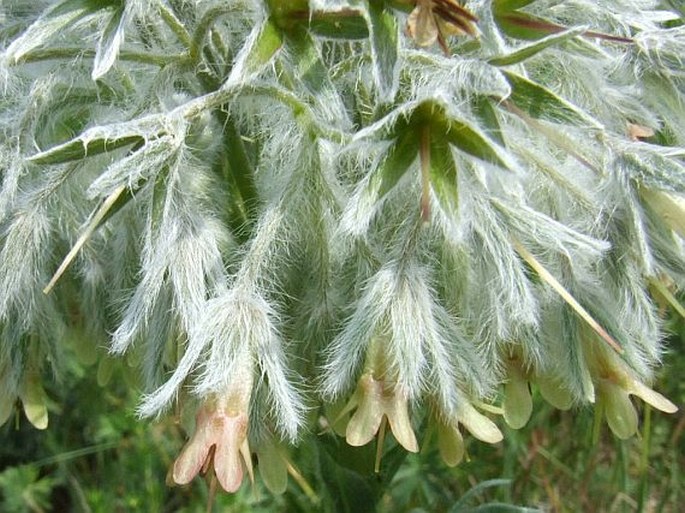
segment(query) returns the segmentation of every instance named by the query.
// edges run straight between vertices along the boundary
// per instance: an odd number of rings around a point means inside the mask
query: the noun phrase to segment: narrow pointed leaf
[[[493,100],[484,96],[479,96],[474,100],[473,105],[474,114],[476,115],[487,136],[504,148],[506,145],[502,133],[501,127],[497,116],[496,109],[493,105]]]
[[[564,31],[565,27],[556,24],[544,19],[525,13],[514,10],[504,12],[495,12],[494,17],[497,24],[501,31],[508,36],[516,39],[527,40],[537,40],[552,34]]]
[[[636,144],[638,151],[627,151],[618,158],[616,164],[619,169],[624,169],[642,185],[648,188],[685,194],[685,165],[676,157],[672,157],[661,152],[662,148],[657,147],[643,143]]]
[[[546,37],[534,43],[518,49],[506,55],[499,56],[488,59],[489,63],[496,66],[506,66],[520,63],[546,49],[563,43],[576,37],[584,32],[584,27],[577,27],[555,34]]]
[[[397,65],[399,49],[399,29],[396,17],[386,10],[381,2],[369,1],[367,21],[370,33],[372,56],[374,67],[374,78],[380,93],[380,100],[390,102],[394,98],[399,82],[399,71]]]
[[[259,27],[255,28],[236,58],[236,62],[228,78],[224,87],[231,86],[241,83],[252,77],[261,71],[271,60],[282,46],[283,42],[281,32],[273,21],[269,18]]]
[[[581,126],[592,126],[596,128],[601,128],[601,124],[578,108],[560,97],[548,89],[519,75],[508,71],[504,72],[512,88],[511,101],[534,118],[541,119],[557,123],[568,123]]]
[[[15,40],[6,50],[6,56],[15,63],[19,62],[26,54],[50,41],[53,36],[67,30],[76,22],[102,8],[109,7],[109,2],[89,0],[66,0],[49,9]]]
[[[428,102],[429,105],[422,106],[424,111],[431,110],[430,119],[433,132],[442,134],[446,141],[465,153],[482,160],[496,165],[504,169],[511,169],[512,165],[502,149],[498,148],[496,144],[492,141],[470,122],[450,116],[441,106],[437,106],[432,102]]]
[[[458,206],[459,196],[457,182],[457,169],[449,145],[437,139],[431,141],[431,159],[430,176],[431,186],[435,194],[442,209],[448,217],[456,220],[458,213]]]
[[[501,13],[508,12],[519,9],[535,2],[537,0],[493,0],[492,5],[493,12],[498,14]]]
[[[94,60],[93,69],[91,76],[94,81],[105,75],[115,62],[118,56],[121,45],[124,39],[124,32],[128,17],[127,14],[126,3],[122,3],[112,14],[108,23],[104,30],[98,43]]]
[[[159,137],[165,133],[164,126],[167,120],[164,115],[150,115],[130,121],[94,127],[87,130],[75,138],[29,157],[29,162],[38,165],[58,164],[76,160],[114,150],[141,142],[149,138]]]
[[[374,171],[374,175],[371,179],[369,185],[371,190],[376,190],[376,197],[379,201],[394,188],[407,171],[418,153],[419,147],[418,138],[409,129],[399,135],[396,141],[389,148],[384,159],[378,168]]]

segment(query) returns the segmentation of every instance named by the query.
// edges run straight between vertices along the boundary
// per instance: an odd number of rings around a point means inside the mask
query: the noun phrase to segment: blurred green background
[[[286,494],[274,496],[264,488],[258,474],[254,486],[246,482],[236,495],[217,493],[213,511],[258,512],[286,511],[399,512],[529,511],[514,505],[554,512],[680,512],[685,498],[685,444],[683,434],[685,427],[685,382],[685,321],[676,318],[667,324],[667,352],[655,387],[682,408],[675,416],[653,411],[641,404],[641,435],[626,441],[617,440],[590,408],[559,413],[536,396],[534,416],[525,428],[516,432],[498,421],[505,434],[504,442],[492,447],[466,436],[468,459],[453,470],[442,463],[431,435],[419,423],[420,454],[407,454],[387,436],[381,474],[373,474],[374,445],[353,449],[332,434],[311,432],[290,454],[300,479],[290,477]],[[47,387],[51,401],[50,424],[46,431],[35,430],[20,413],[0,429],[0,511],[4,513],[33,512],[206,512],[210,493],[207,483],[199,479],[187,487],[169,488],[165,483],[166,472],[183,445],[185,434],[171,417],[156,422],[138,421],[133,413],[139,394],[125,360],[110,360],[102,354],[99,369],[92,356],[85,362],[72,358],[70,372],[62,382]]]

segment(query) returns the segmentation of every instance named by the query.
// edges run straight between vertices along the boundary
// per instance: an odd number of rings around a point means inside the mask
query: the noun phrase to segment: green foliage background
[[[536,396],[533,418],[523,430],[506,430],[504,441],[494,447],[471,439],[467,447],[471,459],[452,469],[445,467],[435,449],[410,455],[391,441],[381,477],[373,473],[373,447],[340,451],[340,442],[325,435],[311,435],[294,450],[305,480],[313,488],[310,496],[291,478],[284,496],[274,496],[258,481],[253,485],[245,484],[238,494],[218,494],[214,511],[249,512],[392,512],[396,511],[431,512],[464,511],[496,501],[552,512],[679,512],[685,496],[685,414],[664,415],[647,408],[642,411],[643,426],[640,436],[626,441],[617,440],[604,425],[595,440],[595,418],[591,408],[560,413]],[[182,488],[168,488],[163,479],[186,438],[181,429],[170,419],[157,423],[141,423],[133,414],[140,391],[128,386],[123,376],[127,370],[119,363],[108,388],[98,386],[93,366],[78,364],[75,357],[64,387],[50,389],[52,425],[48,431],[38,431],[21,419],[0,427],[0,510],[7,513],[66,512],[120,513],[131,512],[204,512],[209,499],[207,483],[201,480]],[[685,324],[681,320],[670,323],[669,350],[656,386],[680,405],[685,403]],[[478,490],[460,509],[452,508],[474,486]],[[477,484],[494,479],[506,480],[491,488],[479,489]],[[477,510],[507,513],[511,509]]]

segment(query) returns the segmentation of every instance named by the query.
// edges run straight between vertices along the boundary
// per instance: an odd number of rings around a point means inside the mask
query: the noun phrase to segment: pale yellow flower
[[[386,417],[392,432],[398,442],[407,450],[411,452],[418,452],[418,444],[408,415],[408,402],[406,396],[396,388],[394,382],[375,378],[371,372],[366,372],[360,379],[355,394],[343,411],[343,414],[357,408],[348,423],[346,430],[346,441],[353,446],[361,446],[370,442],[378,432],[384,416]]]

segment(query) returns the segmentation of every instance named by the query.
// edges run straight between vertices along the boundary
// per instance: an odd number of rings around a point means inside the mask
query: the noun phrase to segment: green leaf
[[[506,169],[512,168],[509,160],[502,150],[476,127],[466,120],[459,119],[449,113],[443,105],[433,100],[428,100],[418,107],[412,122],[424,120],[431,124],[431,133],[440,134],[450,143],[463,152],[482,160]]]
[[[463,494],[459,500],[455,503],[449,511],[449,513],[460,513],[468,510],[466,507],[469,502],[477,498],[485,490],[489,488],[504,487],[511,487],[511,480],[507,479],[492,479],[490,480],[482,481],[468,490],[467,492]]]
[[[537,40],[554,33],[562,32],[566,28],[538,17],[516,11],[507,11],[505,12],[494,12],[494,18],[501,31],[508,36],[516,39],[529,40]]]
[[[28,158],[29,162],[38,165],[46,165],[63,163],[80,159],[110,151],[141,142],[147,139],[160,136],[165,133],[164,126],[167,118],[163,115],[150,115],[127,122],[98,126],[88,129],[76,138],[34,155]]]
[[[118,56],[121,45],[124,39],[124,31],[128,20],[126,4],[122,3],[115,10],[112,14],[108,23],[104,30],[98,43],[91,76],[93,80],[97,80],[106,74],[109,69],[113,66]]]
[[[457,510],[461,513],[542,513],[542,510],[505,503],[496,502],[480,505],[475,507],[462,510]]]
[[[399,30],[396,17],[386,10],[380,2],[369,1],[367,22],[371,38],[371,47],[374,66],[374,78],[379,91],[381,101],[391,102],[394,97],[399,83],[399,72],[397,64],[399,49]]]
[[[566,41],[570,40],[583,33],[585,29],[581,27],[566,30],[560,33],[548,36],[536,42],[518,49],[508,54],[487,59],[489,63],[496,66],[505,66],[519,63],[550,47],[561,44]]]
[[[281,31],[270,17],[260,27],[256,28],[247,40],[236,59],[236,63],[233,68],[226,82],[228,84],[236,84],[244,82],[249,78],[258,73],[268,64],[282,46],[283,42]]]
[[[385,157],[380,165],[375,171],[370,181],[369,187],[376,192],[376,201],[382,198],[394,188],[407,171],[414,160],[419,150],[419,142],[417,136],[410,128],[401,133],[391,145],[387,152]]]
[[[333,39],[354,40],[369,38],[369,31],[367,22],[359,10],[344,8],[333,12],[327,11],[315,11],[310,14],[309,27],[312,32],[320,36]]]
[[[110,164],[104,172],[92,182],[87,191],[88,196],[92,198],[108,196],[121,187],[137,189],[140,182],[147,180],[166,165],[170,165],[176,156],[181,144],[182,138],[177,138],[170,135],[164,135],[158,138],[149,141],[140,148],[135,149],[128,155]]]
[[[600,123],[577,107],[558,96],[548,89],[515,73],[504,71],[507,78],[512,88],[510,99],[515,105],[526,112],[532,117],[558,123],[567,123],[579,126],[591,126],[597,128],[602,128]]]
[[[472,106],[474,113],[485,129],[486,134],[493,140],[501,146],[504,147],[506,146],[497,114],[497,109],[493,106],[493,102],[490,98],[483,96],[479,96],[474,99]]]
[[[430,146],[431,153],[430,158],[431,165],[430,172],[431,185],[434,192],[442,209],[449,218],[456,220],[458,213],[458,203],[459,199],[457,179],[457,169],[449,145],[439,138],[432,135]]]
[[[325,90],[333,91],[336,89],[331,85],[328,69],[322,60],[319,48],[309,32],[304,30],[292,30],[288,35],[286,40],[288,53],[294,62],[294,68],[293,70],[295,78],[301,81],[310,92],[315,95]]]
[[[532,4],[535,0],[493,0],[492,4],[492,8],[494,13],[499,13],[508,12],[519,9],[528,5]]]
[[[680,161],[663,154],[664,148],[655,147],[644,143],[637,143],[633,151],[626,151],[618,157],[617,164],[620,169],[625,169],[638,183],[651,189],[655,189],[681,193],[685,193],[685,167]]]
[[[345,513],[374,513],[376,509],[376,498],[372,484],[375,480],[367,480],[363,474],[365,464],[369,464],[367,472],[371,473],[373,457],[373,449],[372,445],[356,448],[350,446],[337,444],[336,441],[326,441],[316,445],[320,448],[319,457],[320,475],[332,500],[334,507],[330,510]]]
[[[65,0],[46,11],[7,48],[6,53],[7,58],[15,63],[19,62],[27,53],[49,42],[53,36],[67,30],[80,20],[100,10],[121,3],[116,0]]]

